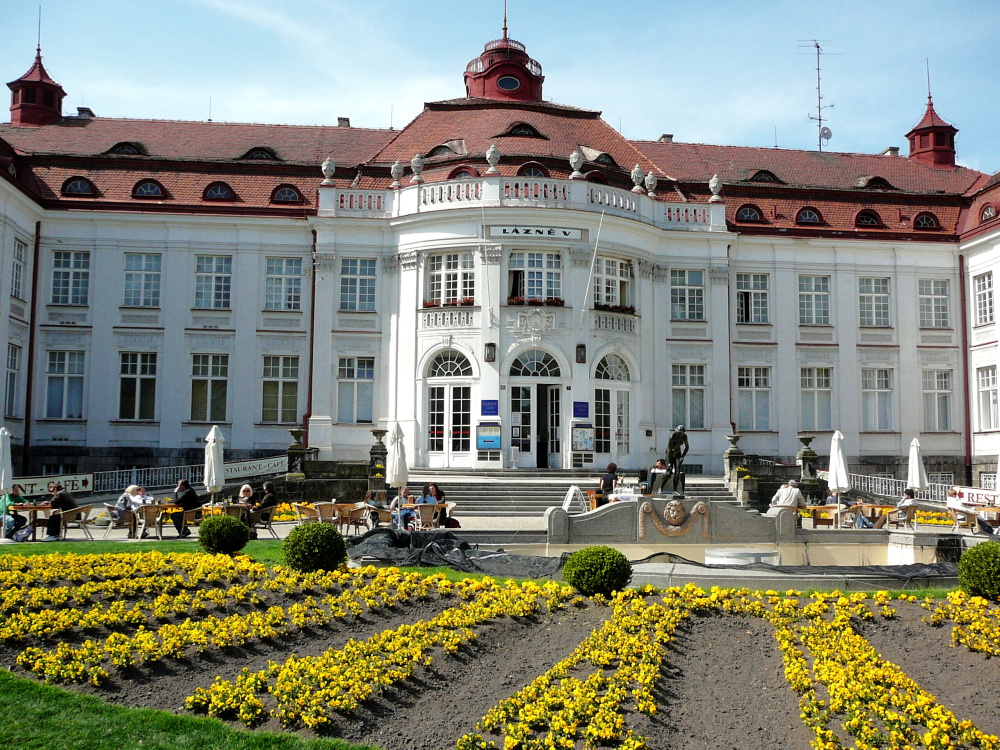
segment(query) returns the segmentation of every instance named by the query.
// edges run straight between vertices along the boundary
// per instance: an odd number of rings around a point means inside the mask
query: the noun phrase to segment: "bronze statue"
[[[683,467],[683,461],[689,450],[689,442],[683,425],[678,425],[670,437],[667,450],[667,477],[673,479],[673,492],[677,495],[683,497],[685,478]]]

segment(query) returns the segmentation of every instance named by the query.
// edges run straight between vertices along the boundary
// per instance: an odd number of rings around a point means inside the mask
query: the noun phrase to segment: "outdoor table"
[[[861,513],[870,521],[877,523],[881,517],[891,511],[896,509],[896,505],[870,504],[866,504],[862,503],[852,507],[859,508]]]
[[[36,541],[36,526],[35,521],[39,512],[45,512],[46,516],[53,509],[50,503],[33,504],[31,503],[25,503],[23,504],[11,504],[11,509],[18,511],[26,511],[29,515],[29,523],[31,527],[31,541]]]
[[[841,506],[837,505],[815,505],[813,506],[806,506],[805,509],[812,512],[813,530],[818,526],[826,526],[839,527]],[[829,517],[823,518],[819,517],[821,513],[827,513]]]
[[[614,493],[607,495],[607,502],[609,503],[638,500],[644,497],[640,494],[636,493]]]

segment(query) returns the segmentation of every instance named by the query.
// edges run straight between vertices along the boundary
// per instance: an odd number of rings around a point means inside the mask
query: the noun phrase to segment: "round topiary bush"
[[[593,546],[578,551],[569,556],[563,570],[563,578],[582,594],[588,596],[599,594],[607,596],[626,587],[630,580],[632,573],[631,564],[621,552],[606,546]]]
[[[347,560],[346,545],[340,533],[330,524],[314,522],[301,525],[292,529],[282,546],[284,560],[289,567],[302,572],[312,572],[318,570],[334,570]]]
[[[233,554],[243,549],[249,541],[249,528],[237,518],[229,516],[209,516],[202,521],[199,530],[198,539],[203,549],[207,552],[213,554]]]
[[[978,544],[964,552],[959,560],[958,567],[958,578],[960,587],[966,594],[979,596],[992,600],[1000,600],[1000,542],[989,541]]]

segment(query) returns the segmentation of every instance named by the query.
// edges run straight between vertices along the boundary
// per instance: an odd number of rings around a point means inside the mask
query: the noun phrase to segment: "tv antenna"
[[[818,149],[821,153],[824,145],[832,138],[832,130],[824,125],[823,109],[834,108],[835,104],[824,105],[821,84],[821,55],[837,54],[826,52],[821,45],[821,41],[826,44],[826,40],[812,40],[800,40],[798,47],[803,48],[812,48],[815,52],[816,60],[817,100],[816,115],[807,115],[807,117],[817,123],[818,133]],[[798,54],[814,54],[811,52]]]

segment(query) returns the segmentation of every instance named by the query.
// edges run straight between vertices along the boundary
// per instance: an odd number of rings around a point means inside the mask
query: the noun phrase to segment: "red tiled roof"
[[[14,127],[8,123],[0,124],[0,137],[22,154],[52,154],[82,156],[100,156],[120,142],[136,142],[143,146],[150,157],[188,161],[230,161],[239,159],[251,149],[259,147],[272,149],[283,163],[314,164],[317,168],[329,156],[340,166],[351,167],[366,161],[396,134],[392,131],[361,128],[157,120],[98,118],[65,118],[58,123],[39,127]],[[143,158],[132,156],[111,156],[107,158],[134,160]]]
[[[17,79],[6,84],[11,86],[20,81],[27,81],[45,83],[61,88],[60,84],[50,77],[45,68],[42,62],[40,47],[36,48],[36,55],[33,63],[27,72]]]
[[[950,128],[954,130],[953,126],[941,119],[934,109],[932,100],[929,94],[925,112],[920,122],[912,128],[910,132],[926,128],[939,127]]]

